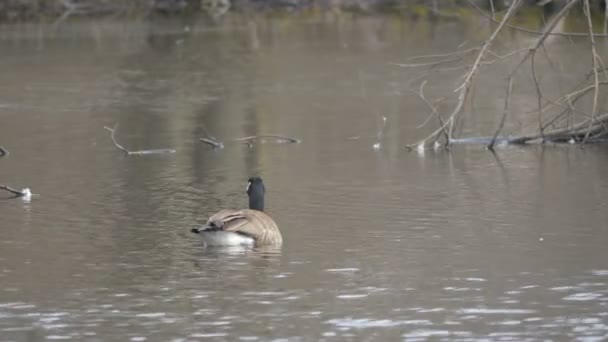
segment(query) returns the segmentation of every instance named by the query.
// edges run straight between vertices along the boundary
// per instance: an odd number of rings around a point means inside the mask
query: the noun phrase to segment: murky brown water
[[[30,203],[0,195],[0,341],[31,341],[65,339],[97,341],[320,340],[570,340],[576,338],[588,341],[608,338],[608,187],[606,146],[563,146],[502,148],[497,158],[478,146],[457,147],[451,152],[407,153],[403,147],[428,133],[416,127],[425,120],[427,109],[414,94],[421,81],[412,82],[415,73],[388,64],[412,55],[442,52],[478,38],[478,33],[453,23],[417,24],[373,17],[340,21],[270,19],[247,25],[229,17],[221,23],[200,22],[66,23],[50,33],[30,26],[5,27],[0,35],[0,144],[12,153],[0,161],[0,183],[30,188],[38,195]],[[245,181],[254,173],[264,177],[268,190],[267,207],[283,231],[285,243],[281,250],[205,249],[189,229],[220,208],[246,206]],[[119,122],[117,139],[130,149],[176,148],[175,154],[126,157],[113,146],[104,127]],[[250,148],[232,139],[247,135],[279,133],[302,139],[302,144],[259,144]],[[429,97],[449,92],[456,81],[429,75]],[[477,124],[467,129],[473,134],[492,135],[497,120],[479,115]],[[490,87],[478,90],[478,97],[488,96],[475,113],[503,106]],[[373,151],[379,115],[389,118],[382,148]],[[213,150],[198,140],[208,132],[225,142],[224,150]],[[567,61],[582,57],[565,55]]]

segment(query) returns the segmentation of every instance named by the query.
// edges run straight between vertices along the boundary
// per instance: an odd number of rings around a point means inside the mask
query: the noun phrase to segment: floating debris
[[[30,201],[33,195],[29,188],[24,188],[21,190],[17,190],[8,186],[4,185],[0,185],[0,190],[5,190],[15,195],[15,197],[21,198],[25,201]]]
[[[200,140],[206,143],[212,147],[214,149],[222,149],[224,148],[224,144],[221,142],[217,141],[214,139],[204,138],[200,138]]]
[[[115,132],[118,128],[118,124],[116,124],[113,129],[106,126],[103,127],[110,132],[110,136],[115,146],[126,154],[129,155],[138,155],[161,154],[174,153],[177,151],[174,149],[166,148],[145,150],[131,151],[127,149],[118,143],[115,138]]]
[[[262,135],[250,136],[234,139],[237,141],[243,141],[243,142],[248,144],[252,144],[252,141],[259,140],[265,141],[267,139],[271,139],[277,142],[278,143],[299,143],[302,141],[299,139],[297,139],[284,136],[282,135],[271,134],[267,135]]]

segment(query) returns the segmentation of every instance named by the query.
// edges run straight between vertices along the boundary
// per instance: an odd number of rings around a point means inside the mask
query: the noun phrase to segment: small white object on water
[[[570,144],[575,144],[576,142],[574,138],[572,138],[568,141],[569,143]]]
[[[377,143],[374,143],[372,147],[373,147],[374,150],[380,150],[381,146],[381,143],[379,142],[375,142]]]
[[[440,147],[441,146],[440,143],[437,141],[435,141],[433,145],[433,148],[436,152]]]
[[[419,155],[424,155],[425,151],[425,147],[424,142],[420,142],[422,143],[418,144],[416,149]]]
[[[22,194],[20,197],[25,201],[29,202],[30,201],[31,201],[32,194],[29,188],[25,188],[21,190]]]
[[[544,239],[545,238],[541,237],[540,236],[539,241],[543,242],[541,241],[544,241]]]

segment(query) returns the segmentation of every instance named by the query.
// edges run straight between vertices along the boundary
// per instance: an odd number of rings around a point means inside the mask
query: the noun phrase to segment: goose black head
[[[265,187],[263,182],[260,177],[251,177],[248,181],[247,192],[249,199],[249,208],[254,210],[263,211],[264,209],[264,203]]]

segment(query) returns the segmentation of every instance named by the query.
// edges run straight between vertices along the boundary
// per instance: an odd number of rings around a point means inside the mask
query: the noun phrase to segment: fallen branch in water
[[[266,135],[262,135],[248,136],[234,139],[234,141],[238,141],[242,142],[246,144],[250,147],[252,147],[255,140],[262,140],[271,139],[279,143],[300,143],[301,140],[281,135],[271,134]],[[209,145],[213,149],[222,149],[225,147],[223,142],[217,140],[214,136],[210,135],[204,127],[203,127],[206,137],[199,138],[201,139],[199,140]]]
[[[605,113],[596,117],[592,126],[589,127],[591,120],[580,122],[570,127],[552,130],[542,134],[525,135],[523,136],[509,138],[506,143],[513,144],[524,144],[537,141],[544,142],[561,142],[582,141],[590,135],[595,139],[587,139],[587,142],[591,142],[596,139],[600,140],[607,130],[606,127],[608,124],[608,113]]]
[[[60,17],[53,22],[53,26],[57,26],[73,15],[87,15],[116,14],[128,10],[128,4],[131,2],[124,2],[124,5],[118,5],[120,2],[114,2],[102,1],[98,3],[91,1],[67,0],[61,0],[61,4],[65,10]]]
[[[419,142],[406,146],[410,149],[415,146],[423,149],[427,142],[446,129],[448,135],[446,145],[448,147],[453,136],[454,123],[457,118],[462,112],[466,101],[470,94],[470,90],[473,84],[474,78],[483,62],[483,58],[488,51],[498,35],[502,30],[507,22],[513,17],[522,3],[522,0],[514,0],[511,4],[507,12],[502,19],[500,23],[494,30],[490,37],[486,40],[478,52],[474,62],[467,72],[462,76],[464,81],[453,91],[458,94],[456,104],[446,120],[441,126]]]
[[[240,138],[236,138],[235,141],[241,141],[248,145],[250,147],[254,146],[253,145],[253,141],[258,140],[272,139],[279,143],[299,143],[302,141],[301,140],[280,135],[270,134],[268,135],[263,135],[249,136]]]
[[[224,148],[224,144],[221,142],[217,141],[213,139],[205,138],[200,138],[201,141],[209,145],[214,149],[222,149]]]
[[[214,149],[221,149],[225,148],[223,142],[219,141],[218,141],[216,137],[210,134],[205,125],[201,127],[204,133],[205,137],[199,139],[203,142],[209,145]]]
[[[425,100],[423,91],[424,81],[417,94],[433,111],[419,128],[423,127],[431,121],[431,117],[437,115],[441,121],[439,127],[417,143],[408,145],[408,149],[424,149],[431,144],[436,147],[439,136],[443,131],[447,147],[451,144],[483,144],[492,152],[497,144],[566,143],[587,143],[608,141],[608,112],[605,108],[604,96],[608,87],[608,72],[596,43],[597,36],[591,18],[590,0],[568,0],[550,19],[527,48],[517,48],[507,53],[496,54],[492,49],[499,33],[511,25],[508,23],[525,1],[514,0],[496,27],[480,48],[463,50],[458,46],[458,51],[444,54],[412,57],[407,61],[416,61],[409,64],[398,64],[403,67],[424,67],[430,71],[451,71],[464,66],[468,69],[463,75],[459,85],[454,89],[456,96],[452,109],[445,116],[443,121],[430,101]],[[558,44],[548,38],[555,34],[568,11],[581,3],[587,23],[591,68],[585,79],[574,86],[569,93],[563,94],[556,99],[551,99],[546,95],[553,92],[542,89],[542,75],[547,72],[543,67],[549,66],[559,74],[563,69],[555,69],[555,64],[547,48],[546,43]],[[497,126],[492,135],[470,138],[454,138],[455,122],[462,123],[466,112],[465,106],[470,103],[471,108],[475,109],[474,88],[480,81],[478,75],[484,66],[516,57],[508,71],[505,84],[506,92],[503,109],[498,112]],[[534,131],[513,135],[501,135],[506,127],[506,122],[519,110],[526,107],[532,97],[536,99],[535,110],[518,114],[517,120],[525,116],[527,125],[533,126]],[[472,52],[477,55],[471,65],[458,65],[457,58],[462,58],[464,64]],[[522,78],[530,84],[519,85],[517,93],[513,92],[517,81],[521,84]],[[538,56],[543,52],[547,61],[542,64]],[[527,115],[532,113],[537,113],[530,121]],[[440,68],[447,63],[451,64],[449,68]],[[535,90],[531,93],[524,91],[529,88]],[[529,62],[529,71],[523,69]]]
[[[15,197],[22,197],[26,200],[32,199],[31,198],[32,194],[29,188],[25,188],[21,190],[17,190],[5,185],[0,185],[0,190],[5,190],[15,195]]]
[[[8,156],[9,155],[9,151],[0,146],[0,157]]]
[[[115,138],[115,132],[118,128],[118,124],[114,124],[116,125],[112,128],[105,126],[103,127],[110,132],[110,136],[115,146],[126,154],[129,155],[140,155],[157,154],[174,153],[177,151],[174,149],[169,149],[167,148],[159,149],[143,150],[131,151],[119,144]]]
[[[122,151],[128,154],[130,154],[130,151],[125,148],[117,142],[114,135],[117,128],[118,128],[118,124],[114,124],[116,125],[112,128],[110,128],[106,126],[104,126],[104,129],[108,130],[110,132],[110,136],[115,146]]]
[[[588,139],[586,143],[605,141],[605,135],[608,130],[608,112],[604,114],[597,116],[591,130],[589,130],[589,121],[584,121],[569,127],[552,130],[547,132],[528,135],[516,136],[475,137],[460,138],[451,140],[451,144],[490,144],[494,139],[494,143],[499,143],[511,145],[520,145],[538,143],[542,144],[547,143],[569,143],[582,142],[589,133],[593,139]]]

